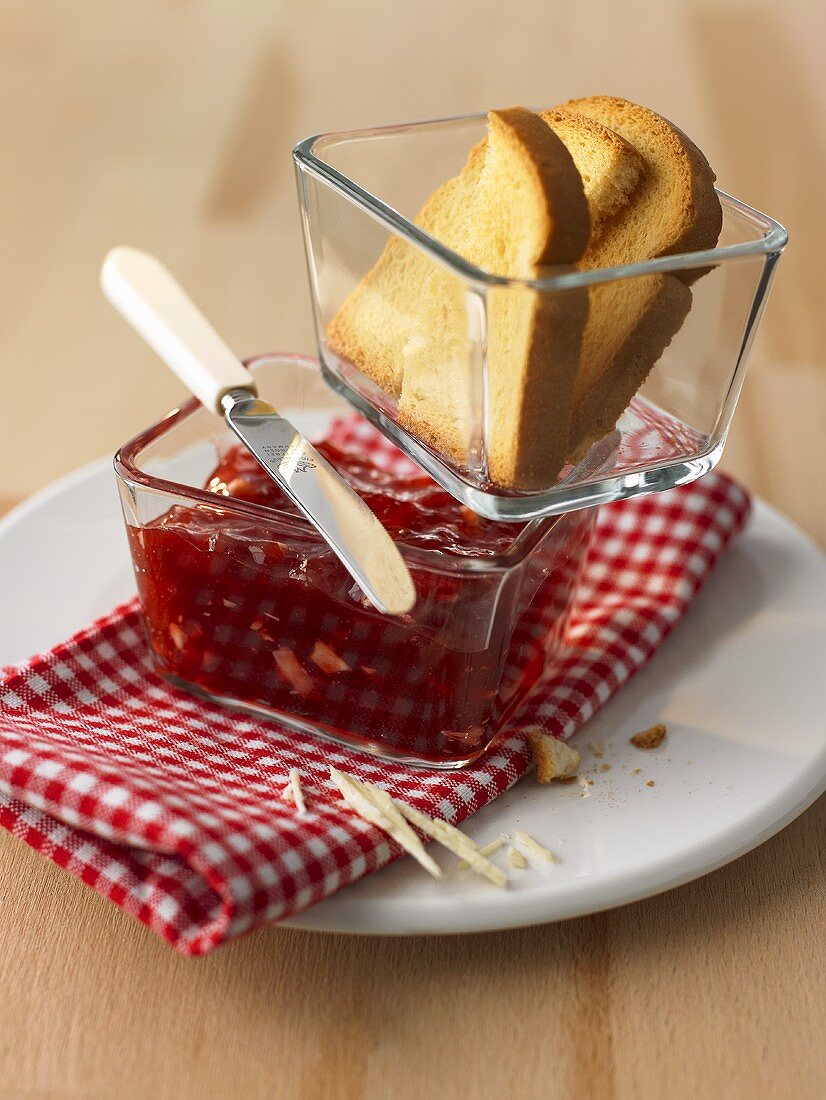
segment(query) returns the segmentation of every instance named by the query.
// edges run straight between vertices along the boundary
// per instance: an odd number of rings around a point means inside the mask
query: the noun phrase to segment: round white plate
[[[586,782],[539,788],[531,777],[472,818],[466,829],[482,843],[519,826],[557,853],[558,863],[511,873],[510,889],[501,891],[458,871],[437,884],[407,859],[378,872],[289,922],[292,926],[330,931],[396,934],[462,932],[512,927],[576,916],[640,899],[703,875],[757,846],[799,815],[826,788],[826,731],[823,678],[826,667],[826,559],[798,530],[765,504],[758,503],[747,531],[721,563],[687,617],[653,660],[577,738]],[[101,461],[69,475],[22,505],[0,524],[0,665],[12,663],[54,644],[135,591],[110,463]],[[661,748],[646,753],[629,745],[629,735],[662,720],[670,730]]]

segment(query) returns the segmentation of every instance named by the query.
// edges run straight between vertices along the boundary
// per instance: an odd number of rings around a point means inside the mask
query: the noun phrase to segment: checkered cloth
[[[537,728],[567,739],[645,663],[681,617],[730,541],[742,528],[751,506],[743,489],[716,472],[691,486],[602,508],[559,663],[543,677],[490,752],[475,765],[458,773],[411,769],[327,744],[269,721],[247,717],[169,687],[152,668],[136,600],[123,605],[51,651],[7,671],[0,681],[0,824],[152,928],[182,954],[194,955],[306,908],[397,857],[400,851],[382,833],[349,812],[328,780],[329,765],[382,786],[426,812],[458,823],[513,785],[530,767],[524,731]],[[293,767],[300,772],[311,812],[300,818],[281,793]]]

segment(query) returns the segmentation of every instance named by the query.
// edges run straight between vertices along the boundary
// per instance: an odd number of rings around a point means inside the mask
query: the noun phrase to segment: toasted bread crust
[[[552,130],[550,141],[547,126],[539,116],[522,107],[489,111],[490,137],[508,142],[522,163],[526,177],[532,180],[540,199],[546,219],[544,230],[537,238],[544,244],[530,260],[533,265],[573,263],[582,256],[589,243],[591,223],[581,178],[564,143]],[[495,273],[520,276],[523,272],[503,271]]]
[[[627,261],[638,262],[646,259],[715,247],[722,227],[722,209],[714,188],[716,177],[700,149],[674,124],[649,109],[618,97],[601,95],[568,101],[556,109],[583,115],[607,126],[634,145],[646,160],[650,169],[635,199],[638,205],[659,205],[667,216],[661,220],[651,219],[651,239],[638,242],[644,253]],[[601,257],[612,248],[597,243],[592,256],[586,255],[584,262],[588,267],[608,266]],[[665,182],[652,153],[667,158],[670,178]],[[687,282],[694,281],[702,272],[677,275]]]
[[[488,473],[493,483],[523,490],[548,488],[567,459],[567,444],[560,445],[560,433],[570,432],[573,413],[573,393],[589,306],[587,291],[577,289],[550,296],[530,291],[518,291],[519,295],[530,295],[531,331],[523,366],[519,406],[515,419],[498,424],[488,420]],[[504,358],[494,354],[489,360],[490,387],[494,395],[500,387],[512,386],[513,381]],[[490,339],[495,350],[497,302],[493,291],[490,308],[492,321]]]
[[[579,290],[551,297],[530,291],[501,289],[489,293],[487,462],[489,478],[498,485],[525,490],[546,487],[561,469],[566,457],[566,446],[560,446],[559,434],[571,420],[575,380],[588,308],[587,294]],[[542,277],[548,265],[572,264],[585,252],[590,236],[590,217],[581,177],[565,144],[539,116],[523,108],[489,112],[490,141],[507,141],[523,166],[524,175],[534,178],[547,224],[545,247],[528,258],[528,264],[510,262],[494,273],[519,277]],[[516,357],[506,345],[521,323],[513,317],[521,313],[526,332],[523,352]]]

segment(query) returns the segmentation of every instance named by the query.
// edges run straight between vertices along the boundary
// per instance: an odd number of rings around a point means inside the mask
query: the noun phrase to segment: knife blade
[[[235,434],[305,516],[321,533],[365,593],[379,610],[391,614],[403,614],[411,609],[415,600],[415,592],[409,572],[389,535],[374,514],[337,471],[295,427],[267,403],[246,390],[232,390],[222,398],[226,421]]]
[[[135,249],[120,247],[109,251],[102,268],[101,283],[105,296],[207,408],[219,415],[314,527],[319,531],[373,605],[383,613],[397,615],[409,612],[416,602],[415,586],[399,550],[379,520],[338,471],[311,444],[294,425],[258,396],[252,375],[235,356],[169,272],[155,257]]]

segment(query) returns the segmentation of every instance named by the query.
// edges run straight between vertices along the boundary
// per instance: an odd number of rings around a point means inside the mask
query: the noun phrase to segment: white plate
[[[559,863],[513,874],[509,890],[503,892],[458,872],[437,884],[407,860],[378,872],[290,922],[293,926],[334,931],[404,934],[460,932],[511,927],[571,917],[633,901],[696,878],[754,848],[799,815],[826,788],[826,729],[823,680],[826,669],[826,560],[798,530],[766,505],[759,502],[747,532],[722,562],[686,619],[648,667],[576,738],[586,762],[587,798],[577,784],[540,789],[530,778],[469,821],[467,830],[482,842],[519,826],[557,852]],[[110,464],[101,461],[70,475],[16,509],[0,525],[0,666],[51,646],[135,590]],[[628,736],[660,719],[668,724],[669,736],[659,749],[645,753],[629,745]]]

